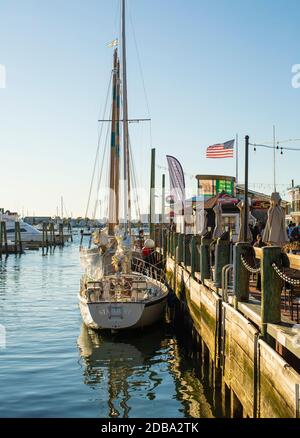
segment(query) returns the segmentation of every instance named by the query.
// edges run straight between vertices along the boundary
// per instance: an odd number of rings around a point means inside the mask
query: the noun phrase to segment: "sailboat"
[[[93,235],[94,247],[89,249],[81,249],[81,255],[85,265],[85,273],[82,277],[80,291],[78,296],[81,315],[86,326],[97,330],[101,329],[115,331],[145,327],[153,324],[162,317],[167,302],[168,290],[166,285],[164,272],[156,266],[142,260],[139,254],[133,247],[131,239],[131,166],[129,146],[126,50],[126,0],[122,0],[122,62],[120,63],[117,46],[114,50],[112,80],[112,102],[111,141],[109,170],[110,191],[109,200],[109,219],[106,229],[97,231]],[[125,223],[122,228],[120,224],[120,127],[123,123],[123,177],[124,183],[123,194]],[[148,241],[149,245],[153,246],[154,242]]]

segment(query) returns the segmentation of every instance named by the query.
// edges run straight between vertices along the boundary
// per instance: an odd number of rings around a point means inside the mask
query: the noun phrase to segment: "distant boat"
[[[15,242],[15,223],[18,222],[20,223],[20,227],[21,237],[22,242],[42,242],[42,232],[37,229],[33,226],[26,223],[18,218],[18,216],[9,214],[0,214],[0,221],[5,222],[6,224],[7,237],[11,242]]]
[[[11,242],[15,242],[15,226],[16,222],[20,222],[20,229],[21,239],[22,243],[43,243],[43,233],[36,227],[25,222],[16,215],[12,215],[7,213],[8,214],[0,214],[0,221],[6,222],[7,239]],[[65,234],[64,237],[65,241],[69,239],[69,235]],[[59,234],[55,233],[57,235]]]
[[[125,0],[122,0],[122,68],[121,70],[117,46],[114,51],[112,80],[113,86],[112,119],[111,126],[110,181],[109,218],[106,230],[96,231],[93,235],[93,241],[96,247],[86,250],[81,248],[81,255],[86,271],[81,280],[81,288],[78,296],[80,309],[84,323],[90,328],[115,331],[129,329],[135,329],[148,326],[156,322],[163,314],[167,301],[168,289],[165,284],[164,273],[157,267],[141,260],[140,253],[133,248],[132,241],[133,234],[131,228],[131,168],[129,147],[127,85],[125,18]],[[123,197],[125,223],[121,230],[119,209],[120,197],[120,123],[123,123],[123,136],[124,184]],[[120,118],[120,111],[122,101],[122,122]],[[150,246],[154,247],[154,242],[149,241]],[[121,98],[121,84],[123,93]],[[117,45],[117,39],[113,45]],[[122,69],[122,80],[120,74]]]

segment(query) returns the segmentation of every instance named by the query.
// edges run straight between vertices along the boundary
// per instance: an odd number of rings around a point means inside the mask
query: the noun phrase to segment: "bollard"
[[[203,284],[205,279],[210,279],[210,246],[212,242],[212,239],[208,239],[204,237],[203,236],[201,240],[200,251],[200,279]]]
[[[281,322],[281,301],[282,281],[271,265],[275,262],[280,269],[282,267],[281,254],[281,247],[265,247],[262,249],[261,272],[261,288],[262,292],[261,313],[262,334],[266,339],[267,331],[267,325],[279,323]]]
[[[215,271],[214,282],[216,287],[220,289],[222,282],[222,271],[224,267],[230,263],[230,240],[226,241],[219,238],[216,245],[215,252]]]
[[[233,285],[234,294],[236,298],[237,302],[249,302],[249,286],[250,274],[241,261],[241,257],[246,255],[252,247],[249,243],[237,243],[234,247],[234,252],[233,261],[234,269],[233,276],[234,280]]]

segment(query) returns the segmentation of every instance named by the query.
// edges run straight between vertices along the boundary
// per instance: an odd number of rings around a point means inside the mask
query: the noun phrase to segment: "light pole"
[[[247,242],[248,234],[248,224],[249,216],[248,209],[249,211],[248,200],[248,195],[249,175],[249,137],[248,134],[245,138],[245,183],[244,190],[245,196],[244,215],[243,234],[243,238],[244,242]]]

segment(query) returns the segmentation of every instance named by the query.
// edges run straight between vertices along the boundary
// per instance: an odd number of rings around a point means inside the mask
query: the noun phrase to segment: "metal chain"
[[[300,284],[300,280],[294,279],[289,277],[282,271],[280,269],[276,264],[275,261],[272,265],[273,268],[280,278],[285,281],[285,282],[295,286],[299,286]]]
[[[251,273],[254,274],[258,274],[260,272],[261,268],[260,265],[258,268],[254,268],[251,266],[250,265],[246,260],[242,254],[241,259],[242,263],[247,270]]]

